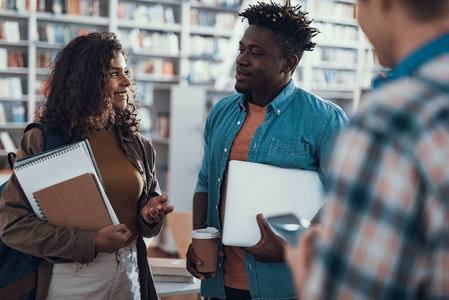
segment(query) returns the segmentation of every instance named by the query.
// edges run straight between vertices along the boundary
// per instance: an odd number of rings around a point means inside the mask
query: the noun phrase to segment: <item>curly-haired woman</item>
[[[33,212],[15,176],[11,177],[2,195],[0,206],[0,234],[5,244],[20,251],[41,258],[38,273],[36,299],[158,299],[148,266],[145,243],[142,238],[157,235],[162,225],[162,219],[174,209],[166,203],[167,197],[161,194],[155,174],[155,152],[150,142],[139,134],[139,121],[136,115],[136,102],[133,98],[133,83],[122,46],[113,33],[103,32],[77,37],[58,53],[48,80],[48,89],[41,119],[48,130],[56,130],[64,135],[66,143],[89,139],[109,199],[121,224],[108,226],[98,231],[84,231],[67,228],[59,228],[40,220]],[[26,132],[20,142],[17,159],[44,151],[44,133],[37,127]]]

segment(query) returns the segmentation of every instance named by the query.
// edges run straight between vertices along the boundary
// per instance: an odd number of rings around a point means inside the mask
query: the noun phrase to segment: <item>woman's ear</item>
[[[285,62],[282,71],[285,73],[289,73],[293,71],[296,67],[299,61],[298,56],[296,55],[289,55],[283,59],[285,59]]]

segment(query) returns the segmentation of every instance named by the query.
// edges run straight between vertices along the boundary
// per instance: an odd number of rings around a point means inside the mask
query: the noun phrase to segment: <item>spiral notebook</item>
[[[14,171],[21,186],[34,211],[39,218],[44,219],[34,198],[33,193],[48,187],[86,173],[91,173],[100,184],[99,189],[104,200],[105,205],[113,224],[120,224],[107,196],[88,140],[77,142],[63,146],[21,159],[14,164]]]
[[[263,213],[266,218],[288,212],[310,221],[315,215],[324,203],[324,189],[317,172],[307,170],[282,168],[270,165],[243,161],[231,160],[228,165],[228,176],[224,218],[222,234],[222,241],[224,245],[248,247],[253,246],[258,243],[261,237],[260,230],[256,218],[257,214]],[[273,231],[281,236],[275,227]]]
[[[79,230],[86,230],[97,231],[100,229],[112,224],[112,222],[100,191],[100,186],[94,174],[86,173],[34,192],[33,195],[36,203],[44,220],[55,226],[65,228],[71,228]]]

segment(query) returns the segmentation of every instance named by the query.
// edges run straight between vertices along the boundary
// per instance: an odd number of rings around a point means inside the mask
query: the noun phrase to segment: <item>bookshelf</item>
[[[0,111],[0,131],[5,139],[10,138],[13,144],[17,144],[27,123],[32,122],[36,105],[42,101],[42,82],[49,71],[48,67],[58,50],[70,40],[78,35],[93,31],[107,30],[115,32],[130,55],[132,70],[138,85],[137,96],[142,105],[139,113],[142,120],[141,127],[143,134],[150,137],[157,152],[157,174],[164,192],[168,194],[177,211],[190,211],[193,192],[203,153],[203,129],[208,110],[220,99],[234,92],[234,69],[238,43],[244,32],[246,24],[236,14],[257,1],[253,0],[65,0],[39,1],[13,0],[0,2]],[[322,31],[314,40],[317,44],[315,51],[305,53],[294,74],[295,82],[303,88],[339,104],[350,116],[357,108],[361,93],[369,87],[373,72],[378,68],[373,58],[372,49],[354,19],[356,0],[292,0],[292,4],[301,4],[316,21],[311,24]],[[0,169],[8,169],[6,154],[13,150],[10,145],[8,149],[0,149]],[[169,236],[166,250],[173,251],[174,245]],[[282,4],[286,0],[274,0]],[[45,7],[46,2],[54,5]]]
[[[360,100],[361,93],[370,87],[373,72],[376,68],[373,59],[372,48],[355,20],[356,8],[356,0],[290,0],[293,5],[301,5],[309,14],[314,21],[311,26],[317,27],[321,32],[312,40],[317,44],[313,52],[305,52],[302,59],[293,75],[296,84],[301,87],[318,95],[324,99],[333,101],[343,108],[349,117],[356,111]],[[220,73],[219,77],[215,82],[216,89],[232,88],[233,84],[235,58],[238,52],[231,46],[223,63],[225,67]],[[238,20],[234,27],[233,34],[230,39],[230,44],[236,45],[247,27]],[[243,1],[242,7],[246,7],[250,4],[254,4],[257,1]],[[275,0],[274,2],[285,4],[285,0]]]
[[[25,124],[32,121],[36,106],[42,99],[42,81],[48,73],[48,66],[60,48],[77,35],[99,30],[108,30],[116,32],[129,54],[135,78],[138,84],[138,97],[142,104],[141,114],[143,133],[151,136],[157,148],[161,171],[172,182],[174,164],[184,165],[182,161],[173,160],[180,144],[176,142],[179,130],[189,136],[182,126],[178,127],[175,115],[178,108],[189,102],[195,108],[196,96],[204,100],[197,108],[201,115],[220,98],[233,92],[234,80],[234,66],[238,42],[245,29],[245,23],[236,14],[257,1],[239,0],[71,0],[36,1],[15,0],[0,2],[0,109],[4,118],[0,118],[0,132],[7,132],[14,143],[18,142]],[[349,115],[357,109],[361,92],[369,87],[373,72],[377,68],[373,58],[372,49],[354,19],[356,0],[292,0],[292,4],[301,4],[316,21],[311,24],[322,31],[316,38],[317,46],[314,52],[306,52],[294,75],[295,81],[298,85],[342,106]],[[200,96],[172,90],[172,88],[203,88]],[[201,117],[203,124],[195,124],[194,132],[201,132],[205,120]],[[0,162],[5,161],[7,151],[0,149]],[[178,102],[177,95],[183,100]],[[187,120],[181,115],[181,121]],[[202,146],[202,139],[197,143]],[[53,3],[46,7],[45,3]]]
[[[305,0],[304,5],[314,19],[313,25],[321,31],[314,40],[317,44],[314,52],[304,54],[304,59],[308,67],[305,73],[304,87],[312,92],[341,106],[350,117],[357,109],[362,91],[370,86],[372,74],[372,64],[366,64],[371,47],[365,37],[356,20],[356,0]]]
[[[163,90],[169,90],[172,85],[196,85],[203,86],[213,84],[216,76],[214,70],[219,68],[234,24],[241,0],[99,0],[63,0],[41,1],[14,0],[0,2],[0,132],[4,132],[3,139],[9,139],[0,144],[0,168],[10,169],[6,162],[7,153],[15,150],[26,124],[33,121],[36,107],[42,100],[43,81],[49,73],[49,66],[57,53],[67,42],[79,35],[94,31],[115,31],[129,54],[134,75],[139,87],[140,99],[143,105],[140,113],[143,121],[142,126],[144,133],[152,136],[160,150],[160,160],[168,163],[168,153],[171,143],[168,134],[155,136],[156,120],[170,125],[173,121],[169,116],[173,114],[171,104],[161,104],[157,101],[153,104],[153,99],[170,99]],[[161,172],[168,175],[168,165],[165,172],[161,163]],[[7,150],[2,144],[8,145]],[[161,107],[165,112],[159,111]]]

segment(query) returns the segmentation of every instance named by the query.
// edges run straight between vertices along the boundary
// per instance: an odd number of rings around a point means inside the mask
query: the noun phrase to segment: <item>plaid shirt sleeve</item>
[[[447,99],[441,98],[441,108],[430,105],[418,97],[401,110],[389,109],[380,105],[362,118],[354,120],[339,137],[331,160],[327,202],[322,219],[322,232],[315,244],[315,257],[302,299],[441,299],[449,297],[449,218],[447,199],[449,195],[449,135],[447,118],[433,119],[432,115],[442,111],[449,114]],[[424,124],[427,119],[433,124]]]

